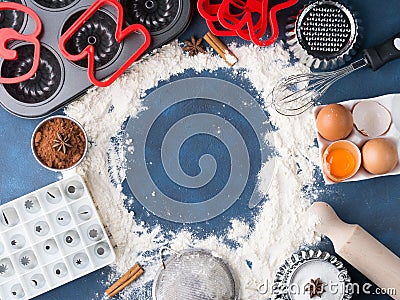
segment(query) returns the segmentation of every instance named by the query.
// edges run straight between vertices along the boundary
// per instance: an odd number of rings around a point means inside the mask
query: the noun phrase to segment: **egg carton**
[[[21,299],[30,299],[108,265],[115,261],[115,254],[83,179],[78,175],[55,183],[0,206],[0,300]]]
[[[398,153],[400,153],[400,94],[390,94],[366,99],[356,99],[337,103],[342,105],[350,111],[352,111],[353,107],[359,102],[368,100],[378,102],[390,112],[392,119],[391,125],[386,133],[378,137],[381,138],[386,138],[391,140],[396,143]],[[396,175],[400,174],[400,164],[398,163],[396,167],[391,171],[387,173],[379,175],[375,175],[368,172],[361,166],[357,173],[352,177],[342,182],[359,181],[384,176]],[[357,145],[360,149],[367,141],[377,137],[369,137],[364,135],[353,126],[353,130],[346,140],[350,141]],[[322,158],[325,150],[332,142],[325,139],[319,134],[316,126],[316,122],[314,122],[314,128],[317,134],[317,138],[320,158],[320,167],[322,171]],[[319,112],[325,105],[317,106],[313,109],[315,121]],[[322,172],[325,183],[329,185],[336,183],[331,180]]]
[[[31,8],[39,17],[43,26],[39,39],[41,44],[39,66],[34,76],[20,83],[6,84],[0,85],[0,104],[9,111],[18,116],[28,118],[37,118],[45,116],[84,94],[92,85],[87,73],[88,65],[87,58],[74,62],[68,60],[62,55],[58,45],[61,35],[95,2],[92,0],[9,0]],[[66,50],[70,53],[75,55],[82,52],[88,45],[94,46],[95,74],[97,79],[102,80],[110,76],[120,69],[131,56],[139,50],[147,38],[137,31],[129,35],[120,43],[116,42],[115,35],[118,18],[117,8],[107,4],[95,12],[66,43]],[[148,53],[180,35],[189,24],[193,11],[193,0],[123,0],[121,4],[124,9],[124,22],[128,25],[134,23],[142,24],[149,30],[151,37],[151,43],[144,53]],[[34,45],[16,40],[7,47],[18,51],[18,58],[14,60],[0,60],[0,72],[3,77],[13,78],[26,74],[31,67],[34,55]],[[1,12],[0,28],[11,28],[24,35],[34,32],[36,25],[32,18],[20,11],[6,10]]]

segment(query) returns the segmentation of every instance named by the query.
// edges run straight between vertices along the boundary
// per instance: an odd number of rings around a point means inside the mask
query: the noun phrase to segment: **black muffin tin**
[[[22,3],[35,11],[41,19],[43,27],[40,37],[41,45],[40,64],[35,76],[21,83],[0,85],[0,103],[9,111],[18,116],[28,118],[36,118],[45,116],[49,114],[85,93],[92,85],[87,74],[87,60],[72,62],[64,58],[59,50],[58,45],[59,38],[82,13],[92,4],[94,0],[16,0],[12,2]],[[133,34],[129,36],[120,44],[116,43],[114,36],[117,18],[117,10],[112,6],[104,6],[91,17],[73,36],[66,45],[67,50],[72,54],[80,53],[88,44],[94,45],[95,53],[96,78],[104,79],[112,74],[121,67],[126,60],[144,43],[144,36],[140,34]],[[182,33],[189,24],[193,11],[193,2],[186,0],[123,0],[124,16],[127,25],[135,23],[143,24],[150,32],[152,39],[151,44],[146,53],[172,40]],[[25,74],[32,67],[33,53],[33,45],[16,41],[8,46],[18,50],[18,59],[14,61],[8,61],[0,60],[0,68],[1,76],[8,77],[14,77]],[[27,34],[31,33],[35,27],[34,21],[23,12],[9,11],[0,11],[0,28],[8,27]]]

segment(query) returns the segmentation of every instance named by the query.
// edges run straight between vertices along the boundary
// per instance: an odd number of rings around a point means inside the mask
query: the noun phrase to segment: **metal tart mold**
[[[272,288],[273,299],[291,300],[304,299],[309,298],[307,294],[310,292],[310,283],[311,279],[318,280],[323,283],[321,287],[322,297],[328,299],[348,300],[352,298],[353,292],[353,286],[347,270],[342,262],[333,255],[327,252],[317,249],[313,250],[303,250],[295,253],[282,264],[277,271]]]
[[[320,0],[309,4],[304,7],[296,17],[291,17],[286,28],[286,32],[287,42],[291,51],[302,63],[315,70],[319,71],[335,69],[343,65],[353,57],[359,48],[360,40],[360,32],[362,31],[361,22],[356,13],[352,11],[350,7],[340,2],[328,0]]]

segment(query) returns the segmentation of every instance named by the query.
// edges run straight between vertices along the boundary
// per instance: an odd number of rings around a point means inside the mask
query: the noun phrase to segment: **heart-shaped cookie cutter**
[[[9,78],[0,76],[0,84],[14,84],[23,82],[33,77],[38,69],[40,62],[40,42],[38,38],[42,30],[42,22],[38,15],[30,8],[21,4],[13,2],[0,2],[0,11],[9,10],[13,10],[20,11],[30,16],[33,20],[35,24],[35,29],[33,33],[29,34],[22,34],[11,28],[0,28],[0,57],[5,60],[14,60],[18,59],[18,51],[7,48],[10,41],[20,41],[32,43],[34,46],[34,55],[31,69],[26,74],[16,77]]]
[[[100,87],[105,87],[110,85],[134,63],[144,52],[150,45],[151,37],[149,32],[142,24],[133,24],[123,29],[124,18],[123,7],[117,0],[97,0],[82,14],[60,38],[59,43],[59,49],[66,59],[73,61],[78,61],[87,58],[88,60],[88,77],[93,84]],[[97,79],[95,75],[95,58],[94,60],[95,51],[93,45],[89,45],[81,52],[77,54],[70,54],[66,48],[66,45],[69,40],[84,24],[87,21],[101,8],[106,5],[110,5],[116,8],[118,16],[117,19],[117,25],[115,34],[115,38],[118,43],[120,43],[129,35],[135,32],[141,33],[145,38],[144,42],[135,53],[133,53],[129,59],[113,74],[107,79],[102,81]]]

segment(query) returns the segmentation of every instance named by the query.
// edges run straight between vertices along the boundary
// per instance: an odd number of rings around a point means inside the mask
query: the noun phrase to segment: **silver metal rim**
[[[235,287],[235,295],[234,300],[239,300],[239,294],[238,279],[232,269],[226,261],[222,258],[215,255],[210,251],[205,249],[199,248],[190,248],[192,249],[187,249],[177,252],[176,252],[172,250],[173,254],[172,254],[163,262],[166,266],[180,256],[184,254],[190,254],[188,253],[199,254],[203,254],[218,259],[223,264],[224,264],[231,274],[234,279]],[[158,281],[160,276],[163,271],[163,270],[162,266],[157,272],[157,273],[154,279],[152,287],[152,299],[155,300],[161,300],[156,297],[156,290]]]
[[[300,61],[309,67],[312,67],[319,70],[326,70],[335,69],[338,67],[342,66],[354,56],[358,47],[360,36],[360,32],[362,28],[360,25],[360,21],[352,11],[345,5],[336,1],[326,0],[321,0],[305,6],[298,16],[291,19],[290,23],[286,26],[286,35],[289,48]],[[341,10],[348,18],[351,24],[351,35],[349,43],[340,51],[339,51],[335,57],[325,59],[321,59],[310,54],[301,44],[299,34],[299,23],[301,24],[306,14],[314,8],[326,4],[331,5]]]
[[[288,290],[288,287],[291,282],[293,276],[301,266],[308,262],[318,260],[327,262],[331,264],[339,271],[338,278],[344,285],[344,293],[341,300],[351,300],[353,293],[351,279],[346,268],[345,268],[343,263],[334,256],[327,252],[316,249],[314,250],[305,250],[294,253],[290,258],[286,260],[284,264],[280,266],[277,272],[272,288],[273,299],[278,299],[291,300],[292,298]]]
[[[70,117],[61,115],[56,115],[58,116],[53,116],[46,118],[39,123],[34,130],[31,139],[31,150],[37,162],[43,167],[51,171],[59,172],[63,171],[67,171],[72,169],[79,165],[83,160],[86,155],[88,148],[88,137],[86,132],[83,127],[79,122],[74,119]],[[68,168],[64,169],[59,169],[51,168],[44,164],[38,157],[35,152],[34,147],[34,138],[39,128],[46,122],[53,119],[57,119],[58,118],[67,119],[77,124],[78,126],[82,131],[85,137],[85,149],[79,161],[78,161],[72,166]]]

